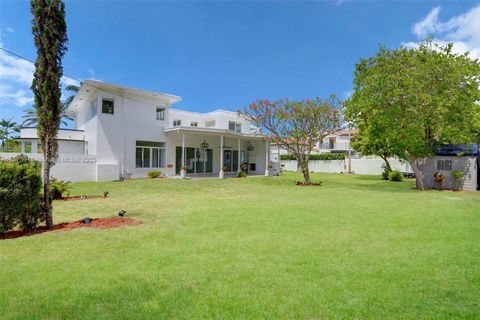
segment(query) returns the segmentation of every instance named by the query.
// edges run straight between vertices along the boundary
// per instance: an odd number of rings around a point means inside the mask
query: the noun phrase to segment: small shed
[[[425,159],[422,168],[424,186],[427,188],[441,189],[458,189],[468,191],[478,191],[480,183],[480,175],[478,175],[479,161],[479,152],[478,145],[474,144],[459,144],[451,145],[438,146],[434,148],[434,156]],[[462,170],[464,174],[462,179],[455,181],[452,173],[456,170]],[[434,176],[439,174],[443,175],[443,183],[440,185]]]

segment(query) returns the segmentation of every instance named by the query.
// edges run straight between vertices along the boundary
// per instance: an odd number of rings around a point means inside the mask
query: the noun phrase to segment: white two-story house
[[[68,180],[115,180],[121,178],[132,178],[146,177],[149,171],[160,170],[167,176],[185,175],[200,176],[217,176],[221,178],[240,170],[240,165],[244,164],[250,175],[266,175],[273,174],[269,168],[269,143],[248,120],[241,117],[235,112],[221,110],[205,113],[192,112],[171,108],[182,99],[173,95],[142,90],[91,80],[86,80],[68,107],[67,112],[75,118],[74,129],[61,129],[58,135],[59,147],[59,162],[81,154],[83,158],[89,159],[87,179],[72,178]],[[35,128],[23,128],[20,137],[23,153],[41,153],[41,146],[38,142]],[[69,166],[71,170],[87,170],[79,164],[75,169],[75,161],[70,161]],[[69,179],[69,174],[57,169],[58,178]]]

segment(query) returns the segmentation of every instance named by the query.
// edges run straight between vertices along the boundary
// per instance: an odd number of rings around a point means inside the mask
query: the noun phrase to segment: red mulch
[[[321,182],[317,183],[313,182],[305,183],[306,182],[297,181],[296,184],[298,186],[320,186],[321,184]]]
[[[80,221],[71,222],[67,223],[62,223],[55,225],[53,229],[47,229],[46,226],[39,226],[35,231],[29,232],[24,232],[19,230],[11,231],[5,233],[0,235],[0,240],[7,239],[11,239],[26,236],[30,236],[36,234],[47,232],[56,231],[69,231],[73,229],[87,227],[91,228],[106,229],[129,225],[138,225],[143,223],[143,222],[130,218],[126,218],[114,217],[116,218],[92,219],[91,224],[85,224]]]
[[[75,196],[66,196],[68,197],[63,197],[60,199],[59,200],[67,201],[76,200],[84,200],[98,198],[108,198],[109,196]]]

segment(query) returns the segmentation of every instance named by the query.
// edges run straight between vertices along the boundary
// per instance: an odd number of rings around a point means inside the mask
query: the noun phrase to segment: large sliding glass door
[[[212,171],[213,165],[212,161],[213,155],[212,149],[205,149],[186,147],[185,150],[185,164],[188,168],[186,173],[211,173]],[[176,147],[176,174],[180,174],[180,169],[182,165],[182,147]]]

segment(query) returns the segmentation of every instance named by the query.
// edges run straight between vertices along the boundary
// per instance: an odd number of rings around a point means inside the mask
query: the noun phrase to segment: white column
[[[266,144],[266,151],[265,155],[266,159],[265,176],[269,176],[269,167],[268,169],[269,163],[269,143],[267,139]]]
[[[21,153],[25,153],[25,141],[21,141]]]
[[[237,145],[238,153],[238,165],[237,172],[240,172],[241,170],[241,162],[240,164],[241,158],[241,152],[240,147],[241,149],[240,137],[238,140],[238,147]]]
[[[224,173],[223,169],[224,163],[224,138],[222,134],[220,142],[220,165],[219,178],[222,179],[224,178]]]
[[[182,147],[181,160],[181,164],[180,173],[182,178],[186,177],[185,176],[185,170],[183,170],[183,168],[185,165],[185,135],[186,134],[182,133]]]

